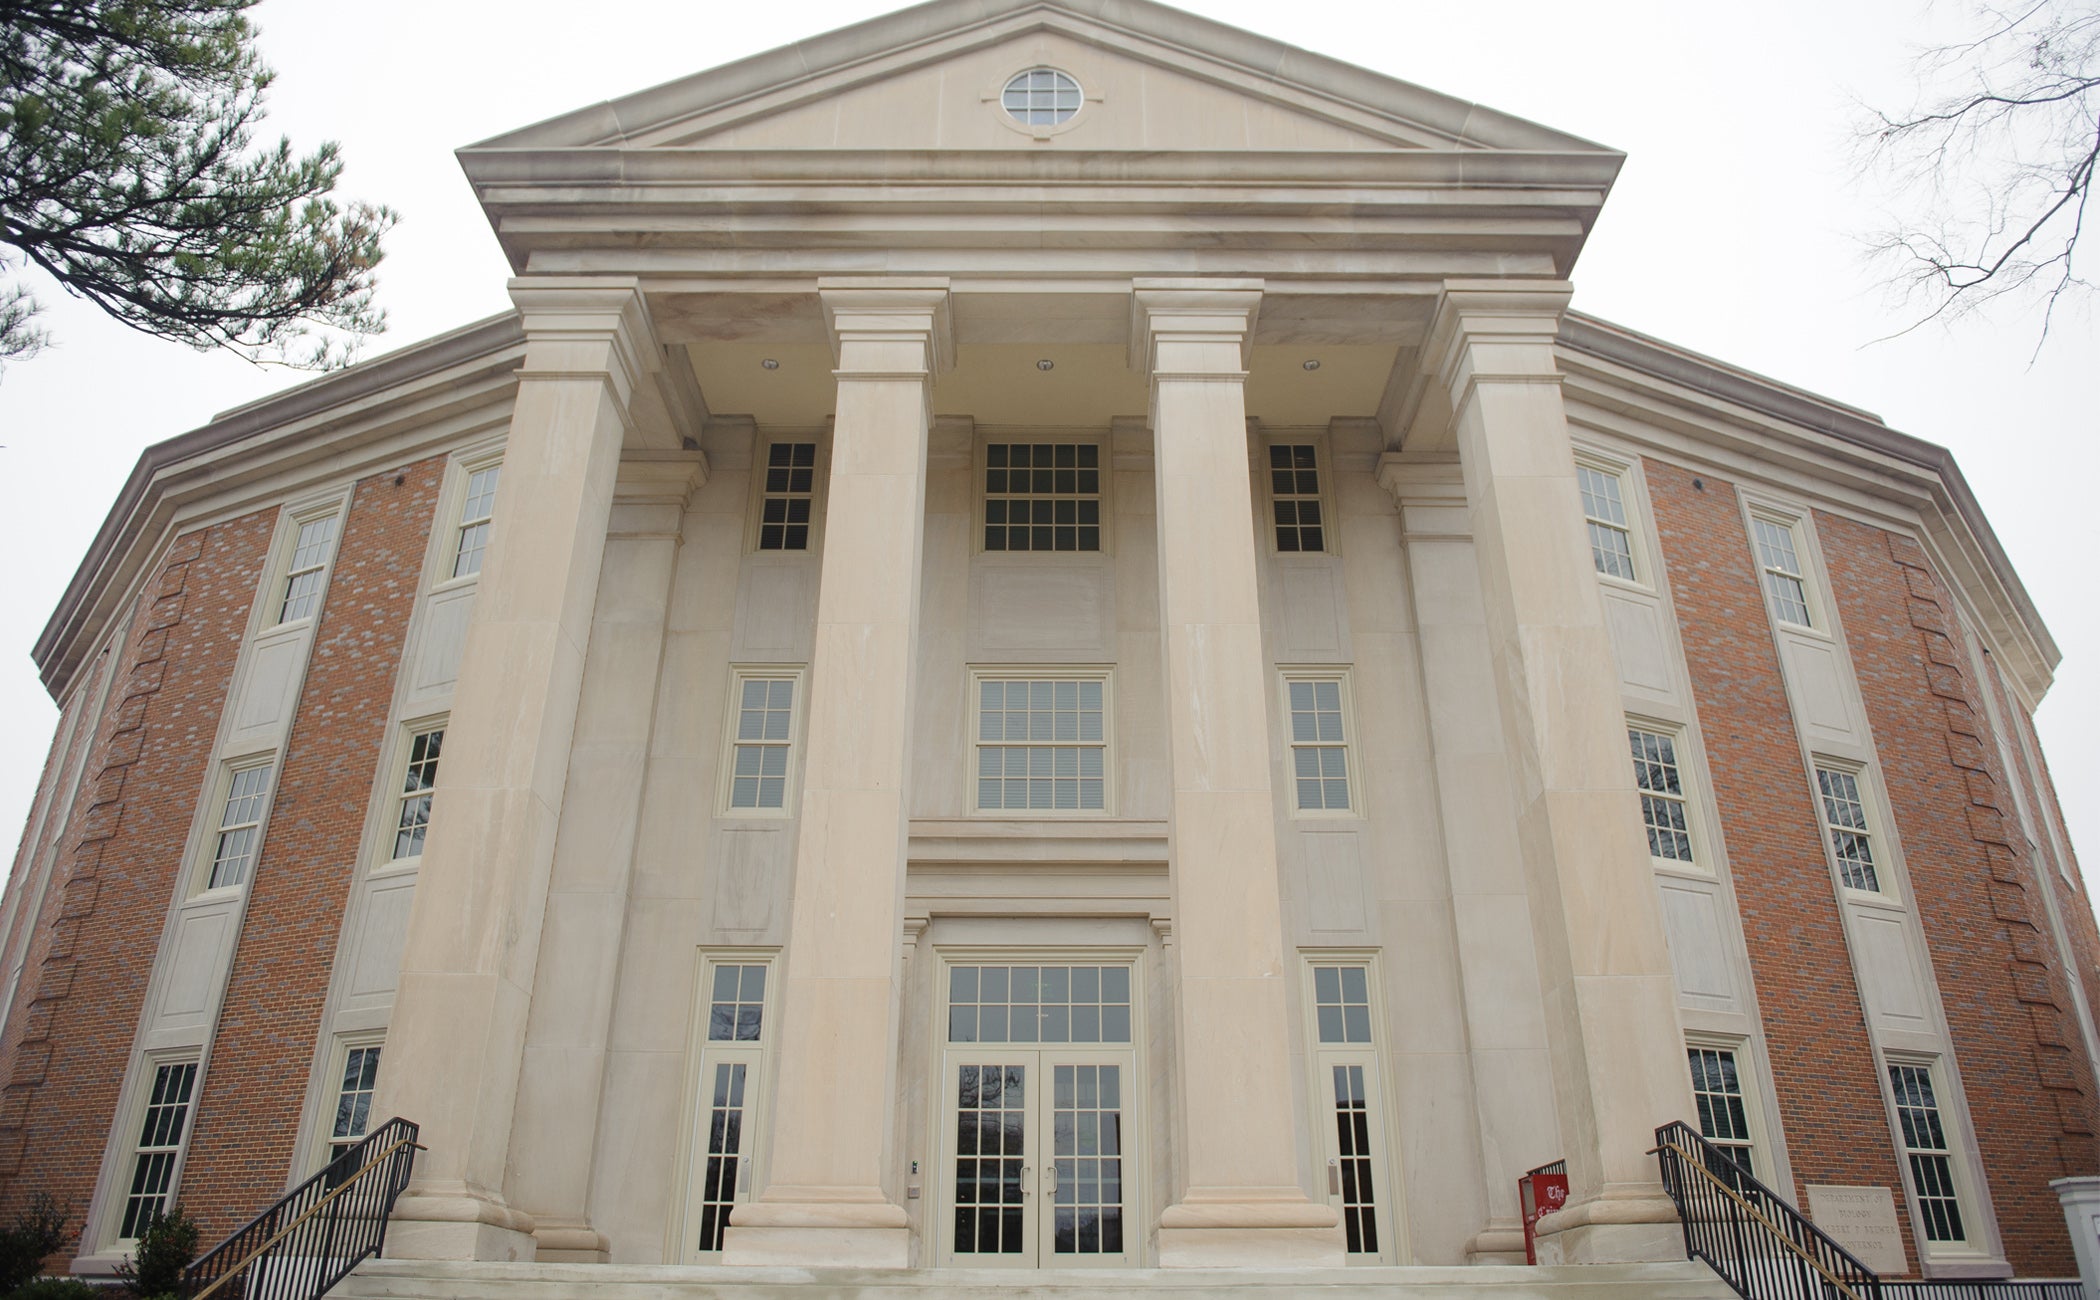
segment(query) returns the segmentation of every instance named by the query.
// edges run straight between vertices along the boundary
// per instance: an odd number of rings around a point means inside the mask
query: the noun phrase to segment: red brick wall
[[[70,815],[69,796],[75,775],[86,763],[100,727],[104,687],[124,646],[120,643],[96,655],[78,677],[60,717],[9,881],[4,906],[7,924],[4,949],[0,949],[0,980],[22,955],[41,922],[44,902],[51,894],[47,885],[44,899],[38,898],[38,883],[48,863],[52,875],[60,874],[56,855],[62,847]],[[5,1063],[0,1061],[0,1078],[5,1078]]]
[[[2100,1008],[2100,929],[2096,929],[2091,899],[2084,882],[2032,720],[2014,698],[1995,663],[1986,654],[1983,686],[1994,694],[2000,715],[2013,734],[2008,738],[2016,769],[2015,776],[2034,819],[2036,840],[2031,847],[2039,859],[2041,877],[2054,895],[2071,951],[2071,962],[2090,1008]],[[2084,1051],[2076,1026],[2070,1026],[2072,1050]]]
[[[1972,678],[1953,609],[1916,541],[1819,511],[1816,522],[1909,876],[1915,909],[1924,929],[2007,1255],[2021,1276],[2075,1274],[2065,1223],[2048,1180],[2094,1169],[2094,1113],[2091,1071],[2065,1013],[2072,1005],[2064,971],[2047,933],[2047,920],[1996,744]]]
[[[194,814],[207,780],[220,715],[276,519],[271,509],[178,537],[145,587],[122,658],[123,675],[112,692],[69,827],[62,888],[55,883],[0,1049],[6,1072],[0,1091],[0,1213],[42,1190],[70,1208],[76,1232],[91,1196]]]
[[[354,869],[360,854],[376,764],[385,739],[405,634],[420,583],[427,536],[446,462],[441,456],[363,480],[355,488],[291,732],[206,1074],[181,1189],[181,1201],[215,1238],[276,1199],[287,1187],[313,1050]]]
[[[1730,484],[1689,471],[1649,459],[1645,467],[1700,722],[1762,1017],[1795,1185],[1792,1198],[1805,1208],[1807,1183],[1902,1187],[1889,1125],[1805,767],[1737,496]],[[1899,1215],[1909,1258],[1917,1259],[1906,1216]]]

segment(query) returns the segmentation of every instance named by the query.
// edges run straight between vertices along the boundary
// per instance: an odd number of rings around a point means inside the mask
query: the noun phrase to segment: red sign
[[[1568,1199],[1568,1179],[1564,1169],[1546,1173],[1551,1166],[1525,1174],[1519,1181],[1526,1259],[1527,1264],[1536,1264],[1536,1224],[1540,1217],[1561,1209]]]

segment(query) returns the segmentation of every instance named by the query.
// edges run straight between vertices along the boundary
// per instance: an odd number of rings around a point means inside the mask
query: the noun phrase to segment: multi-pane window
[[[271,762],[237,769],[232,775],[215,839],[214,852],[207,887],[214,888],[241,885],[248,879],[258,853],[264,809],[274,768]]]
[[[1734,1049],[1692,1046],[1687,1050],[1700,1133],[1754,1174],[1753,1143],[1745,1094]]]
[[[740,678],[737,693],[737,724],[732,750],[729,805],[733,810],[784,811],[792,732],[792,715],[795,678]]]
[[[1937,1102],[1932,1069],[1925,1065],[1891,1063],[1888,1068],[1913,1188],[1929,1242],[1959,1242],[1965,1239],[1951,1152]]]
[[[767,968],[765,964],[722,964],[714,966],[707,1037],[710,1042],[757,1042],[761,1039]]]
[[[1369,969],[1361,963],[1314,963],[1312,967],[1314,1058],[1313,1084],[1327,1169],[1328,1199],[1341,1216],[1348,1254],[1374,1261],[1382,1254],[1378,1188],[1382,1182],[1384,1138],[1377,1093],[1381,1079],[1371,1011]]]
[[[695,1209],[697,1216],[695,1248],[706,1255],[721,1251],[733,1206],[748,1193],[757,1127],[754,1112],[760,1101],[760,1075],[768,966],[762,962],[723,962],[712,966],[708,991],[707,1047],[702,1063],[698,1118],[701,1127],[700,1182]]]
[[[1877,893],[1880,888],[1868,821],[1857,774],[1840,769],[1817,767],[1816,777],[1825,826],[1843,883],[1848,888]]]
[[[978,777],[978,810],[1103,811],[1106,807],[1105,683],[1097,679],[986,679],[979,682]]]
[[[1324,552],[1324,520],[1322,510],[1316,448],[1314,444],[1273,444],[1269,447],[1271,484],[1276,544],[1279,552]]]
[[[1752,518],[1754,541],[1763,582],[1775,616],[1779,621],[1804,627],[1812,626],[1804,573],[1792,528],[1786,524],[1762,518]]]
[[[1347,1250],[1350,1254],[1376,1254],[1379,1250],[1371,1122],[1363,1064],[1332,1064],[1331,1073],[1335,1111],[1338,1189]]]
[[[991,443],[985,447],[985,550],[990,551],[1100,551],[1101,514],[1100,447],[1093,443]]]
[[[1129,1044],[1132,1040],[1131,969],[1118,965],[987,965],[951,967],[948,1042],[1003,1044]]]
[[[1319,1042],[1323,1044],[1369,1044],[1372,1040],[1367,969],[1357,965],[1314,967],[1315,1015]]]
[[[182,1150],[198,1067],[196,1061],[156,1065],[135,1153],[132,1176],[126,1197],[119,1237],[132,1240],[168,1209],[174,1172]]]
[[[395,860],[421,856],[430,818],[434,786],[444,735],[442,727],[417,733],[412,738],[400,796],[391,858]]]
[[[761,550],[803,551],[808,549],[813,505],[816,446],[815,442],[776,442],[769,445],[764,477],[758,545]]]
[[[1290,730],[1290,747],[1295,807],[1301,811],[1349,811],[1351,803],[1341,679],[1293,679],[1287,682]]]
[[[479,573],[488,541],[500,474],[501,465],[493,465],[472,471],[469,475],[457,534],[452,576],[459,577]]]
[[[1039,67],[1017,74],[1006,83],[1001,96],[1002,107],[1015,121],[1032,126],[1053,126],[1069,120],[1081,108],[1082,92],[1074,79],[1060,70]]]
[[[1628,736],[1645,827],[1652,858],[1691,863],[1695,860],[1690,832],[1686,799],[1674,738],[1667,734],[1629,726]]]
[[[337,517],[332,514],[300,523],[288,569],[285,586],[278,613],[279,624],[312,616],[317,606],[337,528]]]
[[[339,1156],[366,1137],[381,1057],[381,1047],[377,1045],[361,1045],[348,1048],[338,1089],[329,1142],[331,1157]]]
[[[1597,573],[1631,581],[1636,577],[1631,541],[1631,531],[1623,498],[1621,481],[1617,475],[1585,465],[1577,465],[1576,472],[1594,563]]]

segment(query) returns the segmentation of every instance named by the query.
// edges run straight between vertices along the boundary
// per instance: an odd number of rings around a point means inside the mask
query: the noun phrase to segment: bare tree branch
[[[2037,0],[2010,7],[1980,0],[1971,9],[1973,37],[1924,52],[1919,58],[1919,99],[1904,112],[1869,109],[1860,134],[1868,169],[1892,187],[1896,216],[1865,242],[1895,295],[1915,317],[1898,335],[1933,321],[1954,319],[2001,301],[2039,310],[2039,348],[2059,307],[2093,288],[2079,272],[2078,248],[2100,159],[2100,0]]]

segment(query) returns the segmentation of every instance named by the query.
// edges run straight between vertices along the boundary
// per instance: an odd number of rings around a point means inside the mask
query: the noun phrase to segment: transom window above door
[[[949,1043],[1129,1044],[1132,1040],[1130,967],[1122,965],[958,965],[950,968]]]

